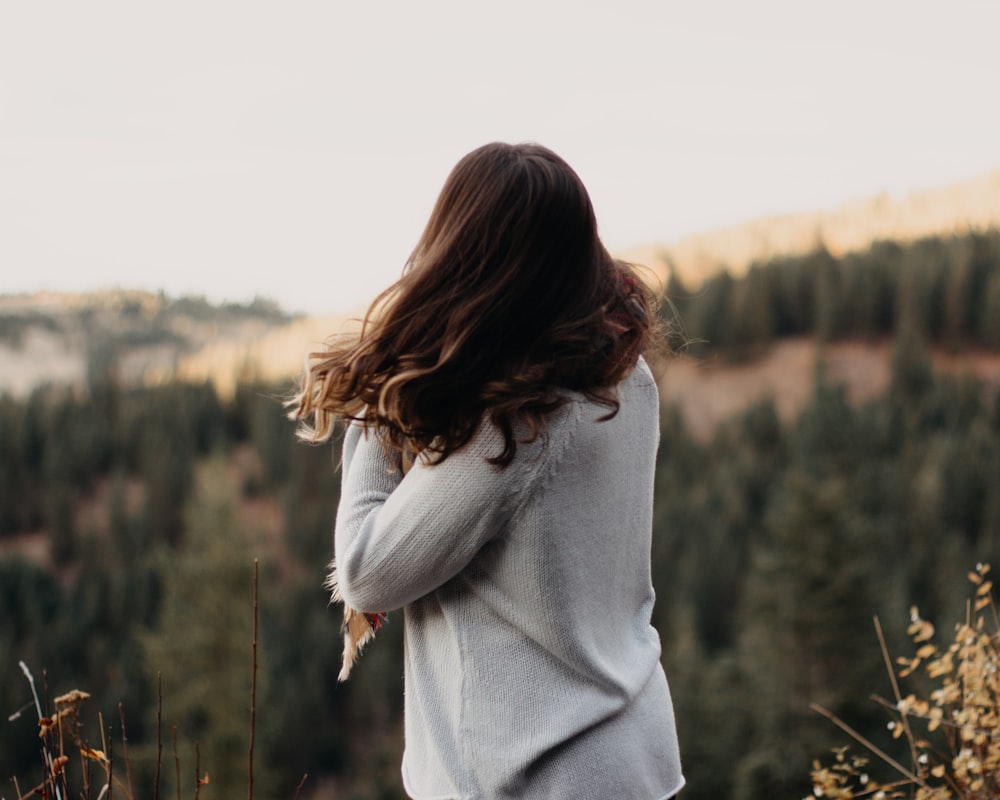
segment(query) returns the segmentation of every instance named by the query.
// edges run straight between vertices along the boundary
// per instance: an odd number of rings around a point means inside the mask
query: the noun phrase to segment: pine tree
[[[873,638],[862,635],[870,629],[872,615],[879,612],[879,570],[887,554],[877,529],[854,509],[847,483],[841,478],[816,479],[796,470],[774,500],[767,517],[765,543],[754,552],[741,611],[742,625],[737,651],[745,688],[745,704],[752,716],[754,737],[736,768],[733,797],[738,800],[768,797],[802,797],[812,754],[824,751],[837,740],[827,723],[811,712],[808,705],[815,701],[856,724],[871,716],[866,701],[873,689],[881,687],[881,668]]]
[[[74,517],[74,494],[71,488],[62,484],[56,484],[48,489],[46,506],[50,556],[55,564],[62,566],[71,563],[76,555],[77,547],[77,535]]]
[[[981,302],[982,309],[979,324],[979,338],[985,346],[994,350],[1000,350],[1000,264],[998,264],[986,282]]]
[[[164,725],[177,725],[179,740],[188,743],[184,761],[193,766],[192,745],[198,744],[202,769],[208,773],[216,797],[235,797],[245,792],[249,738],[250,664],[252,629],[252,559],[235,513],[236,489],[229,483],[223,461],[214,461],[204,471],[202,483],[186,515],[186,545],[177,551],[164,551],[161,566],[164,590],[159,620],[154,630],[141,639],[148,680],[155,685],[157,673],[162,677]]]

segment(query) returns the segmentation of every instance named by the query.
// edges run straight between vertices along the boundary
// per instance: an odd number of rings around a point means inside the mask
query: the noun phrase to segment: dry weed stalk
[[[248,800],[253,800],[254,782],[254,756],[256,721],[256,683],[257,673],[258,623],[259,612],[258,605],[258,559],[255,558],[253,564],[253,609],[252,632],[251,665],[250,727],[249,732],[250,736],[248,752]]]
[[[888,724],[893,738],[908,741],[912,765],[907,769],[830,713],[816,705],[812,707],[835,723],[900,776],[895,782],[879,783],[868,775],[868,759],[849,754],[846,749],[836,750],[833,764],[825,766],[816,760],[811,773],[814,797],[847,800],[852,798],[934,800],[983,800],[1000,797],[1000,621],[991,594],[992,582],[986,578],[991,567],[981,564],[968,577],[974,587],[964,622],[957,625],[952,641],[943,649],[933,642],[935,627],[912,608],[908,632],[917,647],[913,657],[897,659],[900,679],[922,669],[937,687],[926,698],[901,694],[877,619],[876,627],[893,686],[895,701],[878,700],[898,717]]]
[[[132,779],[123,706],[118,705],[126,778],[124,782],[114,775],[111,740],[106,740],[103,718],[99,716],[102,741],[101,749],[93,749],[82,739],[79,715],[80,705],[91,696],[85,692],[74,690],[53,700],[57,712],[51,716],[45,716],[32,673],[22,660],[20,666],[29,683],[34,701],[10,716],[11,721],[34,704],[39,719],[40,737],[43,741],[44,776],[42,782],[27,792],[22,794],[16,778],[12,780],[18,800],[67,800],[70,796],[66,775],[72,749],[67,750],[67,740],[79,751],[83,776],[82,800],[105,800],[113,795],[112,788],[120,790],[126,800],[136,800]],[[253,800],[254,784],[254,757],[256,718],[259,622],[259,577],[258,562],[255,558],[253,565],[250,720],[247,783],[247,799]],[[156,757],[152,791],[152,800],[159,800],[162,752],[162,677],[157,673],[156,730]],[[199,800],[201,789],[210,783],[209,773],[201,773],[200,748],[195,743],[194,800]],[[177,726],[172,726],[172,737],[174,768],[177,800],[181,800],[181,769],[177,746]],[[95,762],[104,773],[105,781],[95,796],[90,767]],[[304,774],[295,791],[297,800],[308,776]]]
[[[116,783],[127,792],[127,797],[131,800],[133,793],[113,776],[110,744],[102,743],[102,749],[91,748],[81,735],[79,712],[83,702],[91,696],[87,693],[75,689],[54,699],[55,714],[45,716],[35,690],[34,678],[26,664],[20,661],[20,666],[31,686],[38,715],[39,737],[42,741],[42,752],[44,767],[42,782],[23,794],[15,781],[18,800],[28,800],[36,797],[45,800],[62,800],[71,796],[66,778],[71,754],[75,748],[80,754],[85,796],[92,797],[89,765],[95,761],[104,770],[107,780],[97,797],[102,798],[109,793],[109,787]]]
[[[31,687],[39,720],[39,736],[42,740],[44,772],[42,781],[26,793],[22,793],[16,779],[13,780],[17,800],[36,798],[43,800],[65,800],[71,796],[66,777],[73,750],[79,753],[82,776],[81,800],[104,800],[111,797],[113,787],[121,791],[125,800],[137,800],[133,789],[123,706],[120,702],[118,707],[121,729],[121,741],[125,762],[126,778],[124,782],[114,774],[113,741],[106,739],[103,715],[98,714],[102,742],[100,749],[90,747],[81,734],[80,708],[90,695],[84,691],[73,690],[54,699],[55,713],[45,717],[35,687],[33,676],[25,663],[19,663]],[[156,775],[153,791],[154,800],[159,796],[160,750],[162,723],[162,700],[158,695],[157,708],[157,743]],[[92,783],[91,766],[96,763],[106,778],[96,794]],[[174,757],[179,766],[175,727],[174,732]],[[208,782],[207,774],[198,785]]]

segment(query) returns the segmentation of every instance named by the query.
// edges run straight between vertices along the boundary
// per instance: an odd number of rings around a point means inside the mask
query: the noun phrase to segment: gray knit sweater
[[[650,622],[654,596],[649,572],[653,477],[658,437],[658,397],[649,369],[643,361],[619,387],[620,411],[611,421],[597,421],[608,410],[577,395],[549,418],[546,435],[518,449],[514,462],[503,470],[485,461],[502,450],[502,436],[486,423],[470,444],[437,465],[416,464],[404,477],[375,438],[353,424],[344,439],[342,495],[336,523],[335,548],[341,592],[350,607],[373,612],[404,608],[405,662],[405,751],[402,770],[407,794],[420,800],[508,798],[654,800],[673,796],[683,784],[671,699],[659,658],[660,642]]]

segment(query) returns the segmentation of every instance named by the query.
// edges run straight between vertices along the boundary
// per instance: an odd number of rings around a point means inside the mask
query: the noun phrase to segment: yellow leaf
[[[104,763],[107,763],[107,758],[104,752],[99,750],[88,748],[81,748],[81,755],[86,758]]]
[[[917,630],[913,635],[915,642],[927,641],[933,637],[934,633],[934,626],[930,623],[926,621],[922,621],[916,626]],[[915,628],[911,624],[910,629]]]
[[[992,581],[986,581],[980,585],[976,591],[977,596],[981,596],[985,595],[989,593],[992,587]]]
[[[943,777],[945,773],[945,766],[940,764],[931,769],[931,773],[934,777],[939,778]]]

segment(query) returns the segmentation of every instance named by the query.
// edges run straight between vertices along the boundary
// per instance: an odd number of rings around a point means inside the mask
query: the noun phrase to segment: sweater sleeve
[[[423,596],[455,576],[498,531],[512,512],[523,476],[525,459],[519,458],[504,470],[488,463],[485,459],[500,452],[502,444],[498,433],[485,428],[471,443],[438,464],[430,465],[418,460],[403,478],[401,469],[388,458],[374,433],[366,434],[356,425],[350,427],[344,442],[343,483],[335,530],[335,553],[340,590],[348,605],[360,611],[391,611]]]

